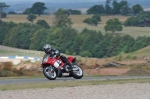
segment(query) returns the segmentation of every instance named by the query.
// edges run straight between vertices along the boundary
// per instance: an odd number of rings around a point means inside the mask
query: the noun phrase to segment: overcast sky
[[[37,1],[44,2],[93,2],[104,1],[106,0],[0,0],[0,2],[26,2],[24,1],[30,2],[28,1],[33,2],[39,2]]]

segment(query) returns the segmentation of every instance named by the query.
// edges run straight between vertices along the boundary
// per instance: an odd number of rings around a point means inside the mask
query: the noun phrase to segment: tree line
[[[26,49],[37,50],[41,50],[42,52],[43,45],[47,43],[51,44],[53,48],[57,48],[58,49],[63,53],[74,55],[80,55],[86,57],[95,57],[100,58],[105,57],[109,57],[120,54],[121,53],[127,53],[135,51],[147,46],[150,45],[150,37],[140,36],[135,39],[129,35],[119,36],[120,35],[108,34],[103,34],[99,31],[89,30],[85,28],[84,30],[79,33],[74,29],[70,27],[47,27],[47,25],[43,26],[43,22],[37,22],[36,24],[22,23],[17,24],[12,22],[4,22],[0,20],[0,44],[3,45],[19,48]]]
[[[150,27],[150,11],[146,11],[148,12],[143,12],[136,16],[129,17],[124,23],[125,26],[131,26],[144,27]]]
[[[121,0],[120,2],[116,0],[106,0],[106,1],[105,5],[95,5],[90,8],[87,10],[87,14],[94,14],[109,15],[120,15],[118,14],[123,15],[132,15],[132,14],[136,15],[143,11],[144,11],[141,5],[137,4],[132,6],[133,7],[130,7],[128,2],[126,1],[128,0]]]

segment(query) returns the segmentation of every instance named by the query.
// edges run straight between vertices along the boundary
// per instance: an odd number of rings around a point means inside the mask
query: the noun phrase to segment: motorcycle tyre
[[[83,76],[83,71],[77,64],[76,66],[80,69],[81,69],[82,73],[82,75],[80,75],[80,76],[73,72],[72,70],[71,75],[71,76],[76,79],[81,79]]]
[[[57,75],[53,78],[47,75],[45,71],[45,69],[49,66],[47,66],[43,68],[43,73],[46,78],[50,80],[55,80],[57,76]],[[55,69],[54,72],[56,73]]]

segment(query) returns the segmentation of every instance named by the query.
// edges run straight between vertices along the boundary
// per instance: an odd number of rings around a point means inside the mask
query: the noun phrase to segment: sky
[[[29,2],[39,2],[37,1],[44,2],[93,2],[104,1],[106,0],[0,0],[2,2],[26,2],[24,1]]]

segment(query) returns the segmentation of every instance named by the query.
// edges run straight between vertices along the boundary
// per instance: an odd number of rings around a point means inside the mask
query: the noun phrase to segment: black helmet
[[[45,44],[43,48],[43,50],[46,52],[44,53],[48,53],[51,49],[51,45],[47,44]]]

